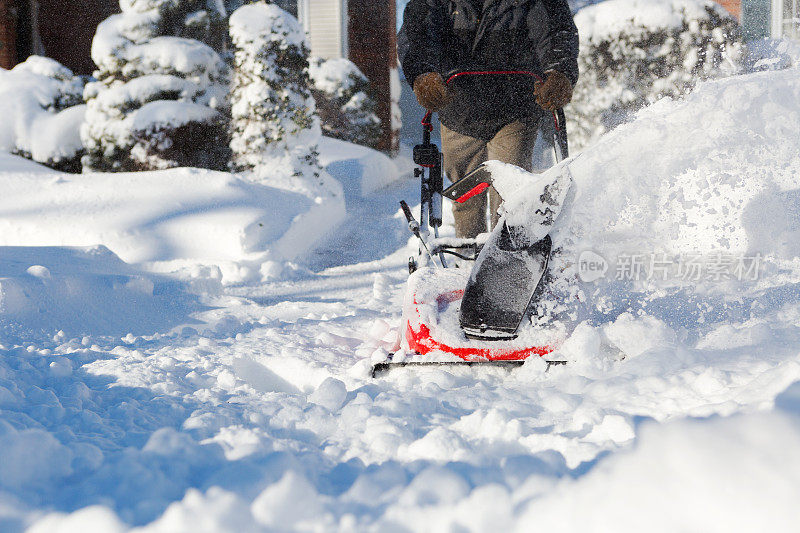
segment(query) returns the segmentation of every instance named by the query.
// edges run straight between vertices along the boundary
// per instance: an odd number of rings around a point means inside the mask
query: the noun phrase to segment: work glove
[[[450,93],[441,75],[435,72],[428,72],[417,77],[414,82],[413,89],[419,103],[425,108],[432,111],[437,111],[447,105],[451,99]]]
[[[563,107],[571,101],[572,95],[572,85],[568,78],[562,73],[556,70],[548,71],[546,80],[544,82],[536,81],[534,90],[534,94],[536,98],[536,103],[545,110],[554,111]]]

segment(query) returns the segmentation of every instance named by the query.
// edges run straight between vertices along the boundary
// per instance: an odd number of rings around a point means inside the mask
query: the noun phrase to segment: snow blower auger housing
[[[442,168],[442,155],[437,145],[431,142],[432,114],[429,110],[422,121],[424,142],[414,147],[415,176],[420,178],[420,212],[418,221],[406,201],[400,202],[410,230],[420,242],[418,254],[408,260],[409,279],[404,300],[401,337],[402,351],[390,355],[390,360],[373,366],[373,377],[397,366],[483,365],[517,367],[532,355],[544,357],[555,349],[561,340],[532,328],[521,333],[520,328],[531,302],[541,290],[552,247],[549,235],[532,244],[521,237],[525,232],[501,222],[491,233],[472,239],[440,238],[444,197],[456,202],[463,202],[486,191],[492,184],[492,171],[484,164],[445,189]],[[552,113],[553,126],[551,142],[557,163],[569,156],[563,109]],[[446,78],[448,84],[463,76],[508,75],[539,76],[527,71],[465,71],[453,73]],[[473,263],[472,268],[448,268],[447,254]],[[548,361],[548,365],[564,364],[564,361]]]

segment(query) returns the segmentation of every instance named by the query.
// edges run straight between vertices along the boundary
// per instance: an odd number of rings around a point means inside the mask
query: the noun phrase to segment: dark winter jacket
[[[528,70],[544,76],[544,71],[557,70],[565,74],[574,85],[578,77],[578,34],[567,0],[410,0],[405,9],[402,27],[398,36],[398,55],[406,78],[412,86],[416,77],[426,72],[439,72],[443,77],[455,71],[476,70]],[[440,121],[450,129],[463,134],[490,140],[497,131],[510,122],[522,119],[537,119],[543,111],[535,104],[533,93],[533,79],[522,76],[460,77],[449,85],[454,94],[452,103],[440,111]]]

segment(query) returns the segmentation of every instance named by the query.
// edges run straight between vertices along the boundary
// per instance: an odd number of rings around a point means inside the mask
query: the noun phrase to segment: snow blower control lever
[[[427,253],[428,256],[435,265],[436,263],[428,247],[424,237],[420,231],[420,225],[414,217],[410,208],[405,201],[401,200],[400,204],[408,223],[409,230],[416,236]]]
[[[423,144],[416,145],[413,150],[413,162],[419,166],[414,171],[415,177],[421,178],[420,199],[421,203],[419,223],[414,218],[408,205],[403,200],[401,204],[404,214],[409,223],[409,228],[420,241],[429,259],[435,264],[434,255],[427,245],[425,240],[429,232],[429,227],[433,229],[434,238],[438,238],[438,231],[442,224],[442,196],[443,184],[442,155],[437,145],[431,142],[432,122],[432,112],[428,111],[422,121],[423,129]],[[417,259],[410,257],[408,267],[411,273],[419,267]],[[438,252],[441,267],[447,267],[443,252]]]

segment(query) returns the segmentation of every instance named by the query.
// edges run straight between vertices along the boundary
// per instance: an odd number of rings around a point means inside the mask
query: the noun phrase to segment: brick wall
[[[741,20],[741,0],[715,0],[724,7],[733,15],[738,19]]]
[[[385,151],[397,151],[398,141],[393,134],[391,126],[392,121],[391,96],[391,69],[397,65],[395,0],[348,0],[349,27],[348,31],[349,57],[369,79],[378,104],[378,115],[382,122],[383,131],[378,148]]]
[[[0,67],[7,69],[11,68],[17,63],[16,40],[16,14],[13,8],[13,0],[0,0]]]

